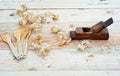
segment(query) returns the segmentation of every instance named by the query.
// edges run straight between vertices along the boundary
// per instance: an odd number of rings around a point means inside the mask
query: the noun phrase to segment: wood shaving
[[[51,46],[49,44],[42,42],[41,37],[40,35],[36,36],[35,35],[34,42],[32,42],[32,47],[34,47],[34,49],[43,59],[46,55],[47,57],[47,55],[51,49]]]
[[[18,14],[18,15],[22,17],[23,15],[23,10],[17,9],[19,10],[16,10]]]
[[[63,46],[64,45],[71,42],[71,39],[68,32],[62,31],[60,32],[58,32],[58,34],[59,46]]]
[[[35,36],[33,36],[32,45],[32,46],[35,50],[39,50],[41,47],[42,42],[41,39],[42,37],[39,35]]]
[[[32,32],[37,33],[39,33],[42,29],[42,25],[39,23],[33,23],[30,28],[31,28]]]
[[[58,20],[58,15],[56,14],[50,14],[54,17],[51,18],[55,21]]]
[[[64,31],[57,26],[52,26],[50,29],[51,32],[58,35],[58,40],[59,44],[58,42],[59,46],[62,46],[71,42],[71,38],[69,34],[69,32]]]
[[[56,26],[52,26],[50,29],[51,32],[56,34],[61,31],[63,31],[61,29]]]
[[[41,17],[41,20],[40,21],[42,24],[46,22],[45,17]]]
[[[90,42],[86,40],[84,40],[80,42],[82,43],[78,44],[77,49],[77,50],[82,51],[86,50],[85,49],[90,47]]]
[[[51,16],[51,12],[49,11],[47,13],[46,11],[44,15],[46,16],[44,17],[50,17]]]
[[[25,5],[21,5],[21,8],[17,10],[16,10],[18,14],[18,15],[22,17],[24,12],[26,12],[28,9],[26,5],[24,4]]]
[[[20,8],[22,8],[24,12],[28,10],[28,7],[24,4],[20,6],[22,7]]]
[[[23,17],[27,22],[27,24],[31,24],[35,22],[35,17],[34,13],[25,13],[24,15],[23,13]]]
[[[44,42],[41,46],[40,51],[39,49],[39,53],[41,56],[42,57],[48,56],[47,55],[51,49],[51,46],[49,44],[45,43]]]
[[[59,16],[56,14],[52,13],[49,11],[47,12],[45,12],[45,17],[50,17],[52,20],[57,21]]]
[[[19,25],[26,25],[27,23],[27,22],[24,18],[20,18],[19,21]]]

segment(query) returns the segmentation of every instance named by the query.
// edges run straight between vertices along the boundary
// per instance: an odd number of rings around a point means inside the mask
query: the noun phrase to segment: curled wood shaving
[[[24,12],[28,10],[28,7],[24,4],[20,6],[22,7],[20,8],[22,8]]]
[[[19,25],[26,25],[27,23],[27,22],[24,18],[20,18],[19,21]]]
[[[17,12],[20,16],[21,17],[19,21],[19,25],[21,25],[26,26],[30,28],[32,32],[37,33],[41,31],[42,29],[42,24],[47,23],[49,23],[55,20],[55,21],[58,20],[58,15],[54,14],[50,12],[45,12],[45,13],[40,15],[36,15],[32,12],[29,12],[27,11],[28,9],[26,5],[21,5],[21,9],[18,9]]]
[[[56,14],[50,14],[54,17],[51,18],[55,21],[59,19],[57,18],[60,17]]]
[[[27,24],[31,24],[35,22],[35,15],[32,13],[25,13],[24,15],[23,13],[23,17],[27,22]]]
[[[30,28],[31,28],[31,31],[35,33],[39,33],[42,29],[42,25],[39,23],[33,23]]]
[[[22,17],[24,12],[26,12],[28,9],[26,5],[24,4],[20,6],[22,7],[21,8],[17,10],[16,10],[18,14],[18,15]]]
[[[34,42],[32,42],[32,47],[34,47],[34,49],[40,56],[44,58],[46,55],[47,57],[47,55],[51,49],[51,46],[49,44],[42,42],[41,37],[40,35],[36,36],[35,35]]]
[[[41,24],[45,23],[49,23],[53,21],[57,21],[58,19],[58,15],[54,14],[50,12],[45,12],[45,14],[43,15],[35,15],[33,14],[35,13],[26,11],[28,10],[26,6],[24,5],[22,5],[23,8],[22,9],[18,9],[17,12],[18,13],[20,17],[24,18],[27,22],[27,24],[31,24],[36,22],[40,22]]]
[[[41,17],[41,20],[40,21],[42,24],[46,22],[45,17]]]
[[[60,32],[58,32],[58,34],[59,46],[61,46],[71,42],[71,39],[68,32],[62,31]]]
[[[51,12],[50,11],[46,11],[48,12],[45,12],[44,16],[46,17],[50,17],[51,16]]]
[[[45,12],[45,17],[50,17],[52,20],[57,21],[59,17],[57,14],[53,13],[52,14],[49,10],[48,12]]]
[[[69,34],[69,32],[64,31],[57,26],[52,26],[50,29],[51,32],[58,35],[58,40],[59,44],[58,42],[59,46],[62,46],[71,42],[71,38]]]
[[[32,42],[32,46],[35,50],[39,50],[41,47],[42,41],[41,40],[41,36],[39,35],[37,36],[33,36]]]
[[[18,15],[22,17],[23,15],[23,10],[17,9],[19,10],[16,10],[18,14]]]
[[[50,29],[51,32],[56,34],[61,31],[63,31],[61,29],[56,26],[52,26]]]
[[[39,53],[41,56],[42,57],[48,56],[47,55],[50,51],[51,50],[51,46],[49,44],[45,43],[44,42],[41,46],[40,51],[39,49]]]

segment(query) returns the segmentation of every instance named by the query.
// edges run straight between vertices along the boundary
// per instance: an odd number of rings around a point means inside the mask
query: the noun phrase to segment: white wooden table
[[[62,48],[58,50],[54,50],[44,59],[42,59],[32,51],[29,52],[27,59],[18,62],[12,59],[12,57],[9,51],[9,50],[4,43],[0,41],[0,74],[1,76],[6,75],[18,75],[16,76],[27,75],[32,76],[33,73],[33,75],[54,76],[58,75],[60,76],[65,75],[74,76],[78,76],[82,75],[87,76],[91,76],[95,75],[100,76],[119,76],[120,74],[120,0],[0,0],[0,33],[5,32],[7,31],[12,33],[18,26],[18,18],[20,18],[16,15],[12,16],[10,16],[10,14],[14,14],[16,13],[16,9],[20,7],[20,5],[25,4],[29,7],[30,11],[31,11],[37,14],[38,13],[42,13],[46,11],[50,11],[59,14],[59,20],[56,22],[45,25],[46,30],[47,29],[52,25],[61,25],[65,26],[73,24],[77,27],[78,26],[90,26],[94,24],[99,21],[108,19],[109,17],[113,17],[114,21],[114,23],[109,27],[108,27],[110,35],[110,39],[107,41],[92,41],[94,47],[89,50],[90,49],[87,49],[83,52],[77,52],[77,50],[67,47]],[[47,36],[49,36],[49,32],[42,32]],[[91,58],[87,57],[92,54],[95,57]]]

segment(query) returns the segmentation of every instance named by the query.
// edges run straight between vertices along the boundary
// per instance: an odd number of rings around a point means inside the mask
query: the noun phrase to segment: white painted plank
[[[0,75],[5,76],[9,76],[7,75],[12,76],[16,76],[14,75],[21,76],[34,76],[32,75],[39,76],[82,76],[80,75],[85,76],[119,76],[120,75],[120,71],[32,71],[28,72],[30,71],[27,71],[23,72],[0,72]]]
[[[113,17],[114,21],[120,21],[120,16],[119,18],[120,14],[120,9],[82,9],[84,10],[73,9],[69,10],[71,9],[59,9],[55,10],[29,10],[29,12],[32,12],[37,15],[40,14],[44,14],[44,13],[49,11],[53,13],[55,13],[59,15],[59,21],[58,19],[57,23],[77,22],[93,22],[103,20],[105,20],[111,17]],[[16,10],[0,10],[0,22],[18,22],[19,17],[16,13]],[[10,14],[14,14],[14,16],[10,16]]]
[[[69,0],[71,1],[67,0],[62,1],[64,0],[16,0],[18,1],[14,0],[0,0],[1,5],[0,3],[0,9],[14,9],[18,8],[21,4],[27,4],[30,9],[34,9],[49,8],[120,8],[120,1],[118,0],[103,0],[105,1],[99,0]]]
[[[0,63],[0,71],[45,71],[49,70],[56,71],[64,71],[62,70],[66,71],[70,70],[75,71],[84,70],[88,71],[87,70],[116,70],[114,71],[120,70],[120,56],[119,58],[120,54],[119,51],[117,51],[114,53],[107,54],[107,53],[105,54],[84,52],[78,52],[74,49],[72,49],[66,48],[68,49],[63,49],[55,50],[51,51],[48,56],[43,59],[34,52],[33,51],[29,51],[28,56],[26,59],[19,61],[17,61],[13,60],[11,55],[9,51],[10,50],[6,50],[0,51],[0,58],[1,56]],[[94,57],[87,57],[90,55],[94,55]],[[98,49],[94,50],[94,51],[98,51],[96,50]]]

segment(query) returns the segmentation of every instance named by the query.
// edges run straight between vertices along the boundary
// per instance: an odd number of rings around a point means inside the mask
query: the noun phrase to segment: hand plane
[[[113,19],[111,18],[109,18],[109,19],[105,21],[106,22],[101,21],[94,25],[90,28],[91,27],[78,27],[74,30],[76,31],[70,31],[70,37],[74,40],[81,40],[85,39],[98,40],[108,40],[109,38],[109,33],[107,27],[113,23]]]

